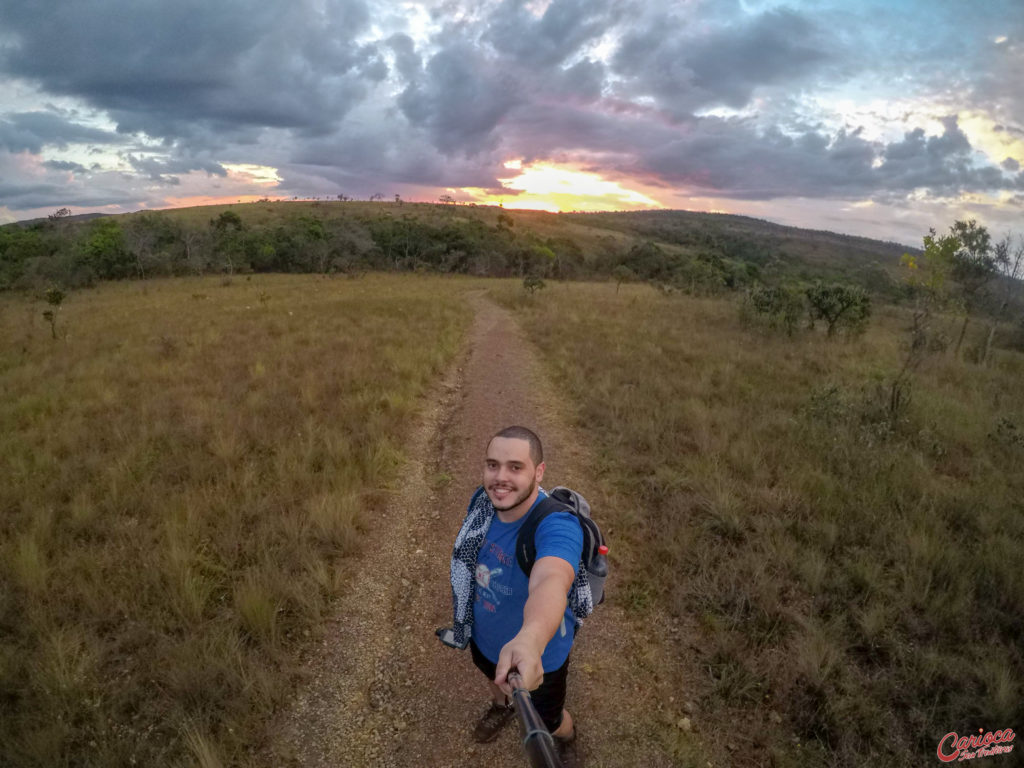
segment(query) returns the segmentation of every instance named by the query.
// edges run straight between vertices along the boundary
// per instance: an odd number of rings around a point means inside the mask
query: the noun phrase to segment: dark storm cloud
[[[840,131],[832,135],[811,131],[795,136],[773,129],[760,131],[749,121],[708,118],[698,119],[687,125],[683,137],[639,154],[638,170],[715,194],[743,199],[770,199],[782,197],[832,197],[846,199],[880,194],[904,194],[924,188],[939,196],[1008,188],[1014,185],[994,166],[975,166],[971,161],[971,146],[953,116],[944,120],[944,134],[927,138],[920,129],[909,132],[899,141],[885,145],[864,140],[858,131]]]
[[[592,103],[600,98],[605,82],[605,66],[599,61],[580,54],[584,47],[609,31],[625,4],[602,0],[553,0],[538,17],[520,0],[503,0],[473,23],[451,22],[437,38],[438,45],[424,66],[412,40],[407,35],[394,35],[387,41],[394,54],[395,67],[408,83],[397,102],[404,116],[414,128],[425,130],[434,147],[447,156],[478,155],[494,149],[502,141],[509,146],[517,144],[508,119],[511,113],[535,103]]]
[[[163,159],[152,157],[141,157],[129,154],[126,159],[133,168],[151,180],[167,183],[178,183],[175,174],[183,174],[195,170],[202,171],[212,176],[226,177],[227,172],[221,164],[210,160],[175,157],[168,159]]]
[[[933,162],[941,162],[953,156],[966,156],[971,150],[971,145],[965,134],[959,128],[956,117],[948,116],[941,121],[945,129],[943,135],[926,138],[923,129],[917,129],[906,134],[903,141],[889,145],[885,153],[885,160],[889,162],[918,158],[927,158]]]
[[[338,187],[338,191],[365,197],[375,192],[388,193],[387,185],[402,184],[446,188],[477,187],[495,184],[495,175],[501,168],[501,162],[495,158],[454,156],[448,157],[438,154],[427,135],[411,135],[400,120],[393,119],[368,128],[350,127],[336,136],[305,143],[293,153],[280,172],[286,184],[302,190],[296,179],[307,179],[317,175]]]
[[[509,133],[515,137],[510,148],[528,161],[548,158],[571,153],[582,148],[591,153],[602,154],[620,154],[632,158],[638,154],[669,143],[679,137],[675,130],[659,121],[627,110],[616,112],[593,109],[570,102],[556,105],[546,102],[534,102],[517,109],[511,121]]]
[[[707,107],[722,105],[738,108],[747,106],[758,87],[783,84],[797,85],[821,74],[820,66],[830,60],[838,43],[805,16],[789,10],[778,10],[708,31],[697,25],[691,16],[684,18],[671,14],[657,14],[623,36],[613,60],[614,72],[628,79],[622,89],[634,94],[645,94],[657,98],[665,108],[677,114],[685,114]]]
[[[88,173],[90,170],[83,165],[75,162],[67,161],[47,161],[42,164],[47,169],[58,171],[64,171],[74,173]]]
[[[407,82],[413,82],[418,78],[422,70],[422,59],[415,49],[415,42],[406,34],[394,34],[387,40],[387,44],[393,51],[396,69]]]
[[[493,133],[502,119],[523,97],[514,74],[502,68],[479,49],[465,42],[457,42],[443,49],[431,57],[419,82],[411,84],[399,95],[398,103],[404,115],[412,125],[423,128],[428,132],[435,147],[445,154],[473,154],[494,146],[496,140]]]
[[[108,188],[100,188],[88,190],[80,188],[70,188],[65,184],[53,182],[30,184],[8,184],[0,181],[0,199],[5,207],[15,210],[27,210],[61,206],[90,207],[103,207],[113,205],[130,205],[136,202],[139,198],[122,190],[116,190]]]
[[[602,94],[606,73],[604,65],[599,61],[584,59],[567,68],[556,70],[549,79],[547,91],[549,95],[555,97],[562,103],[571,102],[581,104],[591,104],[599,99]]]
[[[56,189],[56,185],[50,184],[13,184],[0,181],[0,200],[4,200],[6,205],[16,204],[36,196],[46,200],[47,205],[52,198],[53,193]],[[35,207],[17,205],[15,207]]]
[[[27,151],[38,155],[46,145],[63,149],[72,143],[109,144],[120,140],[116,134],[80,125],[59,115],[47,112],[25,112],[0,116],[0,148],[13,152]]]
[[[59,5],[0,0],[5,33],[14,41],[0,49],[0,69],[36,83],[48,93],[83,98],[89,105],[107,110],[123,132],[143,131],[154,137],[192,136],[196,121],[226,131],[238,126],[290,127],[312,134],[327,132],[363,94],[363,80],[379,79],[382,73],[375,48],[354,43],[370,20],[362,0],[335,0],[331,2],[254,3],[241,0],[180,0],[171,4],[131,0],[87,0]]]
[[[943,134],[926,138],[923,130],[917,129],[906,134],[902,141],[889,144],[882,155],[884,163],[879,170],[886,183],[886,187],[893,190],[906,190],[923,187],[942,192],[973,191],[986,188],[987,183],[1000,183],[1002,175],[995,167],[987,174],[984,169],[975,169],[970,160],[971,146],[965,134],[960,130],[955,117],[949,117],[943,120],[945,130]]]
[[[529,11],[521,0],[504,0],[490,16],[482,39],[500,53],[531,66],[552,67],[563,62],[583,45],[603,35],[616,21],[618,14],[614,11],[616,4],[607,0],[553,0],[539,18]]]

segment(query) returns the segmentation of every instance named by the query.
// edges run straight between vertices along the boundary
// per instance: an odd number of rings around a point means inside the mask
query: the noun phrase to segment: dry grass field
[[[439,278],[374,276],[358,279],[263,275],[237,279],[205,278],[107,284],[66,297],[56,319],[56,341],[42,315],[46,303],[14,295],[0,296],[0,705],[0,764],[7,766],[139,766],[244,764],[249,749],[258,746],[260,719],[289,691],[297,647],[315,640],[327,605],[346,578],[346,555],[356,547],[368,516],[383,504],[403,459],[403,435],[424,391],[458,351],[469,317],[459,298],[469,281]]]
[[[361,278],[253,275],[110,283],[66,297],[51,332],[44,301],[8,293],[0,302],[0,766],[254,765],[266,718],[293,689],[299,651],[315,642],[371,515],[385,505],[403,462],[403,439],[422,396],[459,350],[471,318],[461,295],[484,286],[513,310],[540,349],[596,458],[594,496],[619,500],[614,509],[595,510],[610,531],[620,575],[610,596],[645,617],[667,617],[677,636],[677,690],[696,703],[693,732],[667,727],[664,739],[682,765],[705,765],[707,753],[734,765],[912,766],[932,759],[943,735],[1017,727],[1024,719],[1024,575],[1024,401],[1022,356],[999,349],[988,368],[932,354],[914,376],[908,405],[891,414],[887,386],[899,367],[905,318],[896,309],[877,310],[865,336],[853,340],[800,331],[792,338],[751,324],[734,301],[667,295],[645,285],[554,283],[529,297],[518,283],[404,275]]]
[[[616,523],[612,551],[633,566],[631,584],[615,583],[614,595],[641,611],[667,615],[678,628],[679,689],[696,698],[695,729],[702,741],[730,742],[733,765],[918,766],[935,760],[936,745],[945,734],[1018,727],[1024,722],[1024,663],[1020,643],[1024,622],[1024,400],[1022,355],[1001,351],[990,368],[962,363],[942,355],[931,356],[915,376],[909,405],[890,418],[886,388],[899,366],[901,330],[906,320],[895,310],[881,310],[860,340],[827,339],[823,332],[787,337],[747,326],[735,302],[662,295],[646,286],[553,285],[530,299],[517,286],[495,289],[496,296],[519,313],[565,394],[575,402],[578,424],[600,458],[595,471],[621,506],[602,513]],[[681,764],[688,765],[685,735],[675,733]]]

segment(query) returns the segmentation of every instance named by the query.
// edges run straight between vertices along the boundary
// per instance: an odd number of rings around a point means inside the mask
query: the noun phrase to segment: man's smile
[[[491,494],[498,500],[503,500],[514,492],[514,488],[503,486],[491,486]]]

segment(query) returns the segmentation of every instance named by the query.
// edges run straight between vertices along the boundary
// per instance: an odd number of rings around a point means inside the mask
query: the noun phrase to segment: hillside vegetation
[[[147,212],[82,221],[55,214],[46,220],[0,228],[0,288],[37,288],[54,283],[70,289],[105,279],[214,273],[273,272],[355,272],[372,269],[452,272],[492,276],[538,276],[559,279],[607,277],[620,267],[630,279],[653,280],[705,295],[733,290],[761,281],[842,279],[881,294],[897,295],[899,286],[890,277],[906,247],[859,238],[790,228],[738,216],[665,211],[631,213],[555,214],[488,207],[400,203],[318,202],[271,202]]]
[[[722,751],[718,758],[736,766],[918,766],[932,759],[943,735],[1009,728],[1024,721],[1024,580],[1019,564],[1024,561],[1024,355],[999,349],[986,367],[969,364],[936,347],[915,368],[910,397],[892,404],[892,383],[906,360],[909,310],[883,309],[861,336],[841,341],[801,328],[791,336],[756,325],[730,301],[667,295],[646,286],[553,285],[533,298],[516,288],[496,292],[517,313],[576,409],[577,422],[599,459],[594,471],[615,508],[597,511],[610,524],[613,555],[630,565],[631,582],[615,584],[614,596],[656,621],[667,615],[678,640],[676,675],[676,689],[696,698],[698,740],[666,721],[665,736],[686,766],[708,745]],[[937,323],[954,336],[960,319],[948,316]]]
[[[291,689],[296,650],[319,636],[328,604],[346,580],[346,556],[356,548],[369,518],[385,501],[403,455],[403,440],[422,393],[458,351],[469,318],[459,298],[464,281],[392,276],[352,280],[303,275],[230,280],[210,277],[109,284],[74,294],[61,305],[56,340],[31,299],[0,295],[0,640],[0,766],[102,766],[241,765],[258,745],[263,720]]]
[[[920,258],[923,250],[851,236],[781,226],[741,216],[677,211],[554,214],[471,205],[337,201],[266,202],[190,208],[95,218],[73,217],[63,208],[46,219],[0,227],[0,290],[73,290],[105,280],[212,274],[305,273],[357,275],[369,271],[462,274],[540,280],[614,280],[618,283],[644,282],[696,296],[745,295],[766,288],[797,295],[799,303],[777,294],[788,307],[763,307],[770,294],[762,295],[761,307],[791,318],[810,290],[858,290],[875,302],[907,304],[916,300],[901,266],[902,257]],[[988,318],[992,327],[1002,324],[994,342],[1024,349],[1024,304],[1019,289],[1024,239],[978,228],[965,232],[984,233],[983,247],[967,259],[966,270],[950,268],[950,279],[966,288],[955,309]]]

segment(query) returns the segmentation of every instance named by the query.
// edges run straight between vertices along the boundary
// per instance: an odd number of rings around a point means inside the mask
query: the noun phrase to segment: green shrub
[[[103,217],[92,222],[85,238],[80,245],[80,262],[91,269],[99,279],[120,279],[132,276],[134,269],[134,259],[125,246],[123,233],[118,220],[111,217]]]
[[[528,275],[523,280],[523,287],[526,292],[532,296],[536,291],[544,289],[546,285],[543,279],[535,275]]]
[[[827,323],[827,335],[832,337],[837,329],[844,328],[853,336],[863,333],[871,314],[871,302],[867,294],[862,288],[834,283],[829,285],[817,283],[804,291],[808,302],[810,319],[812,327],[815,321],[823,320]]]
[[[788,335],[792,336],[800,319],[806,310],[803,298],[796,289],[785,286],[761,286],[752,290],[748,296],[750,304],[756,314],[765,319],[771,326],[783,329]]]

